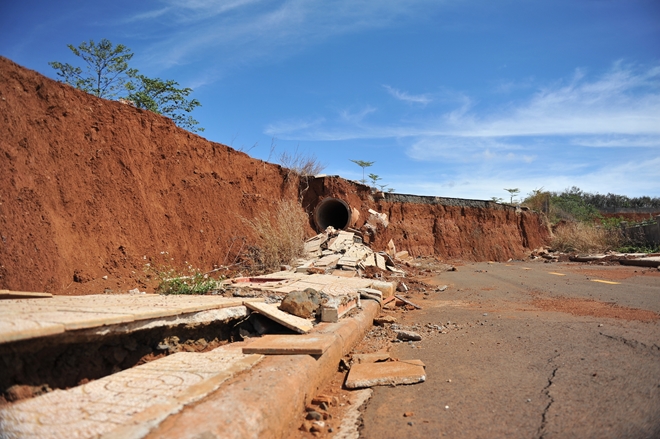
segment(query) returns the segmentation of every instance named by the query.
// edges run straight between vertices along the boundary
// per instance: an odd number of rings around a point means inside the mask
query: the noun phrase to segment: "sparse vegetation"
[[[554,250],[565,252],[578,252],[582,253],[597,252],[603,252],[618,249],[622,244],[622,237],[619,229],[613,228],[606,228],[583,222],[568,222],[557,227],[553,234],[551,245]]]
[[[514,196],[516,196],[520,191],[520,189],[518,188],[508,188],[510,189],[505,188],[504,190],[510,193],[510,203],[513,204],[514,202]]]
[[[285,151],[280,154],[278,162],[282,166],[301,176],[313,176],[321,173],[326,167],[326,165],[320,162],[314,154],[301,153],[297,147],[293,153]]]
[[[266,211],[262,212],[253,220],[243,219],[255,233],[257,241],[251,256],[257,265],[264,270],[278,270],[282,264],[290,264],[297,258],[301,257],[304,251],[305,229],[308,222],[307,213],[294,201],[281,201],[278,206],[273,217]]]
[[[147,269],[153,273],[159,281],[156,291],[156,293],[170,295],[175,294],[182,295],[207,294],[213,291],[218,290],[220,285],[218,280],[214,279],[207,274],[190,266],[183,273],[172,268],[166,269],[158,269],[154,270],[149,267]]]
[[[361,184],[366,184],[365,171],[366,167],[371,167],[376,162],[374,161],[353,160],[351,160],[353,159],[349,160],[353,162],[362,168],[363,172],[363,176],[362,180],[359,180],[363,183]]]

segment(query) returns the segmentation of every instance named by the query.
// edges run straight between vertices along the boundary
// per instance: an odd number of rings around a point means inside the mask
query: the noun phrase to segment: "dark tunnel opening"
[[[329,225],[339,230],[345,229],[351,225],[351,210],[347,203],[340,199],[328,197],[321,201],[315,209],[314,214],[314,221],[319,232],[324,231]]]

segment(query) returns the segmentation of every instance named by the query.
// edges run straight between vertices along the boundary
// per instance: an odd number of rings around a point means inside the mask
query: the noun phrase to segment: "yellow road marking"
[[[565,276],[565,274],[553,272],[547,272],[550,274],[561,276]]]
[[[615,285],[620,284],[620,282],[616,282],[603,280],[594,279],[590,279],[591,281],[603,283],[607,284],[611,284]]]

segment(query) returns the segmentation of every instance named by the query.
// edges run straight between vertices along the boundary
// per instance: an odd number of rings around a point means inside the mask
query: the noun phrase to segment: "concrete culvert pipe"
[[[347,203],[342,200],[335,198],[329,197],[322,200],[317,206],[314,211],[314,221],[319,232],[325,230],[329,225],[337,229],[345,229],[351,225],[351,209]]]

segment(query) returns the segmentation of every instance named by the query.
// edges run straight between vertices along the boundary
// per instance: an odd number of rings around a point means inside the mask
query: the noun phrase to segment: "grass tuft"
[[[279,205],[272,219],[270,212],[261,212],[254,220],[242,219],[255,233],[257,240],[254,250],[251,254],[251,258],[264,270],[278,270],[282,264],[290,264],[296,259],[303,256],[304,250],[305,231],[308,220],[307,215],[296,201],[283,201]]]

